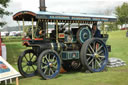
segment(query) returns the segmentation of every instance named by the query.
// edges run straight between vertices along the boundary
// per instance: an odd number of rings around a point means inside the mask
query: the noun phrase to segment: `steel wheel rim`
[[[91,42],[88,46],[88,48],[86,52],[86,58],[87,62],[85,63],[87,63],[89,68],[93,70],[91,71],[98,72],[102,71],[105,67],[108,61],[108,52],[106,46],[101,40],[99,41],[94,40],[94,41]]]
[[[21,60],[22,63],[21,64],[23,72],[28,75],[33,75],[37,70],[37,64],[36,66],[37,57],[34,53],[30,52],[29,52],[25,54],[23,58],[22,56],[22,62]]]
[[[41,67],[40,65],[41,70],[44,75],[45,76],[50,79],[51,78],[53,78],[59,73],[60,69],[60,60],[58,56],[54,53],[52,52],[48,52],[50,53],[46,53],[42,56],[41,63]]]

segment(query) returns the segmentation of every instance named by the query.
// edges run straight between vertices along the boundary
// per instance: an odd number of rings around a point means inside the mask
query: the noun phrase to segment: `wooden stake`
[[[19,81],[17,76],[16,81],[16,85],[19,85]]]

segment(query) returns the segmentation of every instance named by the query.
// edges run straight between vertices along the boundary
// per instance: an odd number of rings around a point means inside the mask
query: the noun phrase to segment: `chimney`
[[[40,11],[46,11],[45,0],[40,0],[40,8],[39,6]]]

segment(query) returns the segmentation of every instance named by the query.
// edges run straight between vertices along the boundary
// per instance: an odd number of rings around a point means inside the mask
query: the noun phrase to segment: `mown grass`
[[[18,55],[19,57],[21,53],[26,49],[28,49],[26,47],[22,46],[22,42],[10,42],[12,43],[9,42],[7,43],[5,43],[7,48],[7,61],[10,63],[14,65],[15,64],[17,64]]]
[[[109,33],[110,39],[109,37],[108,44],[110,44],[112,47],[112,53],[111,51],[109,55],[111,56],[109,57],[115,57],[123,59],[125,62],[126,60],[127,65],[128,63],[128,37],[126,37],[126,31],[120,31],[114,32],[115,31]]]
[[[29,78],[20,78],[20,85],[127,85],[128,81],[128,67],[126,66],[122,66],[124,67],[111,68],[107,68],[107,71],[96,73],[89,73],[79,72],[73,73],[75,72],[59,74],[57,78],[49,80],[43,80],[41,77],[37,76]],[[112,51],[109,56],[110,57],[115,57],[120,58],[126,62],[128,65],[128,37],[126,37],[126,31],[117,31],[113,32],[109,32],[109,37],[110,37],[107,43],[112,46]],[[17,70],[16,61],[17,63],[17,58],[23,50],[27,49],[26,48],[22,46],[21,42],[13,42],[9,43],[6,43],[7,47],[8,56],[8,60]],[[15,84],[15,81],[12,83]]]

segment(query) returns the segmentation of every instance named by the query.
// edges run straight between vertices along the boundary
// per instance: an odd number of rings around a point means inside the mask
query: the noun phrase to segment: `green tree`
[[[115,14],[117,15],[118,21],[117,23],[121,25],[126,24],[128,23],[128,3],[124,2],[121,6],[116,7],[116,8],[115,12],[116,10]]]
[[[6,10],[7,6],[8,8],[8,2],[9,4],[10,0],[0,0],[0,18],[2,19],[4,15],[8,15],[7,16],[11,13],[7,11]],[[0,20],[0,25],[1,27],[5,25],[7,23],[5,22],[1,22]]]

